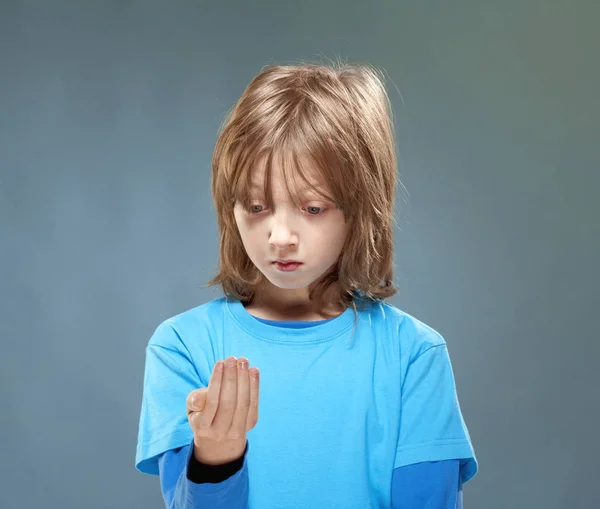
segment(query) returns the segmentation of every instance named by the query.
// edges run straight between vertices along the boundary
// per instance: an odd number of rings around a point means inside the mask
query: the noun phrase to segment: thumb
[[[193,391],[189,393],[187,400],[187,413],[203,411],[206,403],[206,396],[208,389],[206,388],[202,388]]]

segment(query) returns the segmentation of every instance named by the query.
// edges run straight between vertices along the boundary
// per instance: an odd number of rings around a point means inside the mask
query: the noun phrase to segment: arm
[[[198,462],[193,455],[193,444],[167,451],[161,455],[158,461],[161,489],[167,509],[228,509],[232,507],[247,508],[248,500],[248,475],[246,461],[247,446],[244,454],[240,459],[224,465],[216,466],[208,466]]]
[[[446,460],[442,461],[423,462],[409,465],[394,469],[392,481],[392,509],[462,509],[462,487],[459,480],[459,460]]]

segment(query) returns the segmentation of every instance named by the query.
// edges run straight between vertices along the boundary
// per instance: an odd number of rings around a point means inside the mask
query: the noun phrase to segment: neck
[[[308,288],[289,290],[278,288],[268,282],[256,292],[256,297],[252,303],[246,306],[246,310],[254,316],[265,319],[284,321],[318,321],[332,317],[326,316],[322,312],[332,313],[337,316],[344,310],[330,308],[325,310],[320,308],[319,304],[309,300],[308,295]]]

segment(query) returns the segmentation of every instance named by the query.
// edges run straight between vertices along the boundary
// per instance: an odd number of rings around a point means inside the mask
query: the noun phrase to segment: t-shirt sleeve
[[[473,447],[459,405],[452,368],[445,342],[428,348],[409,363],[402,386],[402,398],[399,437],[394,468],[422,462],[455,459],[460,460],[460,482],[464,483],[476,474],[478,467]]]
[[[426,508],[445,509],[462,509],[459,499],[462,490],[459,479],[459,460],[454,459],[434,462],[425,462],[413,464],[397,468],[393,471],[392,484],[391,509],[422,509]]]
[[[161,454],[158,459],[160,473],[161,489],[166,507],[171,508],[189,509],[198,508],[246,508],[248,504],[248,471],[245,453],[239,460],[226,465],[212,466],[198,464],[198,471],[194,474],[191,467],[194,463],[193,442],[181,448],[169,450]],[[201,478],[194,481],[193,476]]]
[[[146,349],[144,381],[135,465],[140,472],[159,476],[158,456],[165,451],[185,446],[191,442],[193,435],[187,419],[186,400],[190,391],[206,386],[201,381],[187,350],[172,325],[167,320],[157,328]]]

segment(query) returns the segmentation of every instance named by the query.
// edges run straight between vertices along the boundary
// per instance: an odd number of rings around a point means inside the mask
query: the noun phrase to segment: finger
[[[224,438],[230,429],[237,402],[237,361],[235,357],[231,356],[227,358],[223,375],[223,381],[217,411],[212,424],[215,434]]]
[[[260,376],[258,368],[254,367],[249,370],[250,394],[250,399],[246,427],[246,431],[249,431],[254,428],[258,420],[259,393],[260,383]]]
[[[193,412],[199,412],[203,411],[205,406],[206,400],[206,394],[208,390],[207,388],[200,388],[202,389],[197,389],[189,393],[186,401],[187,413],[188,415]]]
[[[214,367],[206,395],[205,407],[197,419],[197,425],[203,429],[209,428],[211,425],[217,412],[219,401],[222,384],[223,372],[223,361],[218,361]]]
[[[234,433],[237,438],[245,435],[246,431],[246,424],[250,400],[250,388],[248,372],[249,364],[248,359],[243,357],[238,359],[237,368],[238,366],[237,378],[237,403],[231,426],[230,433]]]

